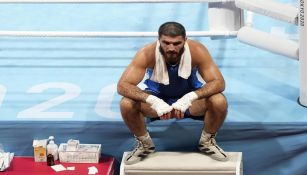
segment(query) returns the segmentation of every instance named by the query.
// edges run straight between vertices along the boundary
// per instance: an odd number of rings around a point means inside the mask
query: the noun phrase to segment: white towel
[[[155,65],[153,71],[153,73],[150,79],[150,80],[166,85],[170,84],[169,83],[169,78],[166,63],[163,56],[159,50],[160,44],[158,40],[156,46],[155,51]],[[180,63],[179,64],[178,75],[183,78],[186,79],[190,76],[192,67],[191,62],[191,55],[189,47],[187,43],[187,41],[184,46],[184,51],[181,57]]]

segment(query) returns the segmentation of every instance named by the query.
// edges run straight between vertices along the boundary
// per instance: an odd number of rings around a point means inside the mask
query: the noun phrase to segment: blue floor
[[[123,152],[131,149],[133,142],[132,136],[122,122],[118,104],[121,97],[116,93],[116,84],[121,74],[129,63],[138,49],[144,45],[155,40],[155,37],[140,38],[35,38],[0,37],[0,141],[6,150],[14,152],[18,155],[33,155],[32,140],[46,138],[50,135],[55,135],[57,143],[65,142],[70,138],[78,139],[83,143],[102,143],[103,153],[114,156],[119,162]],[[206,46],[223,74],[226,82],[225,94],[229,103],[229,112],[224,125],[218,135],[218,140],[226,151],[243,151],[244,173],[249,175],[254,174],[281,175],[285,174],[303,175],[307,170],[305,163],[307,146],[307,109],[297,103],[299,92],[299,66],[297,61],[243,44],[235,39],[212,40],[209,38],[193,37]],[[0,4],[0,30],[79,31],[157,31],[160,24],[166,21],[177,21],[183,23],[188,31],[208,30],[207,3],[188,3],[114,4]],[[171,120],[166,122],[158,121],[147,124],[159,151],[189,151],[194,150],[202,127],[202,122],[188,120]],[[297,26],[281,22],[259,15],[254,16],[254,27],[267,32],[284,31],[278,34],[297,41]],[[296,5],[296,1],[284,0],[284,2]]]

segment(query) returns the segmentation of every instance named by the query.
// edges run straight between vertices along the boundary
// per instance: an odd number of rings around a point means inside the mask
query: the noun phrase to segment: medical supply
[[[54,156],[52,154],[48,154],[47,157],[47,164],[48,166],[52,166],[55,165]]]
[[[47,139],[42,139],[44,140],[33,140],[34,154],[34,158],[35,162],[46,162],[46,157],[47,157],[46,153]]]
[[[49,142],[47,146],[47,155],[52,154],[54,159],[54,161],[58,160],[58,146],[59,145],[55,144],[54,140],[54,136],[50,136],[48,140],[49,140]]]
[[[68,145],[66,144],[60,144],[59,151],[59,156],[60,162],[65,163],[99,163],[99,161],[101,153],[101,144],[79,144],[77,149],[74,151],[72,151],[68,150]]]
[[[3,171],[4,171],[11,166],[10,165],[10,164],[14,156],[14,153],[6,152],[4,150],[2,144],[0,144],[0,172]]]

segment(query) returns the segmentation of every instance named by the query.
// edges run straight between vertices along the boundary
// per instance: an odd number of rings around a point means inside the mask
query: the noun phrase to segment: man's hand
[[[172,106],[174,109],[172,112],[172,113],[175,117],[175,118],[179,119],[184,117],[184,114],[187,109],[192,105],[192,102],[198,98],[198,95],[193,91],[188,93],[181,98],[176,101],[176,102],[172,104]]]
[[[171,110],[172,112],[173,107],[169,105],[161,99],[155,96],[151,95],[149,95],[146,100],[146,102],[150,104],[152,109],[154,109],[157,113],[159,117],[163,120],[170,119],[171,115]]]

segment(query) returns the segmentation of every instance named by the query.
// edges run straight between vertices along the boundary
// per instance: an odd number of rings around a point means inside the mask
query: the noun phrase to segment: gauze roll
[[[172,104],[172,107],[177,110],[181,110],[179,111],[184,112],[192,105],[192,102],[198,98],[198,95],[193,91],[191,92],[190,92],[185,95],[181,98],[176,101],[176,102]]]
[[[162,115],[172,111],[173,108],[161,99],[155,96],[151,95],[149,95],[146,100],[146,102],[150,104],[152,109],[153,109],[157,112],[158,116],[162,116]]]

